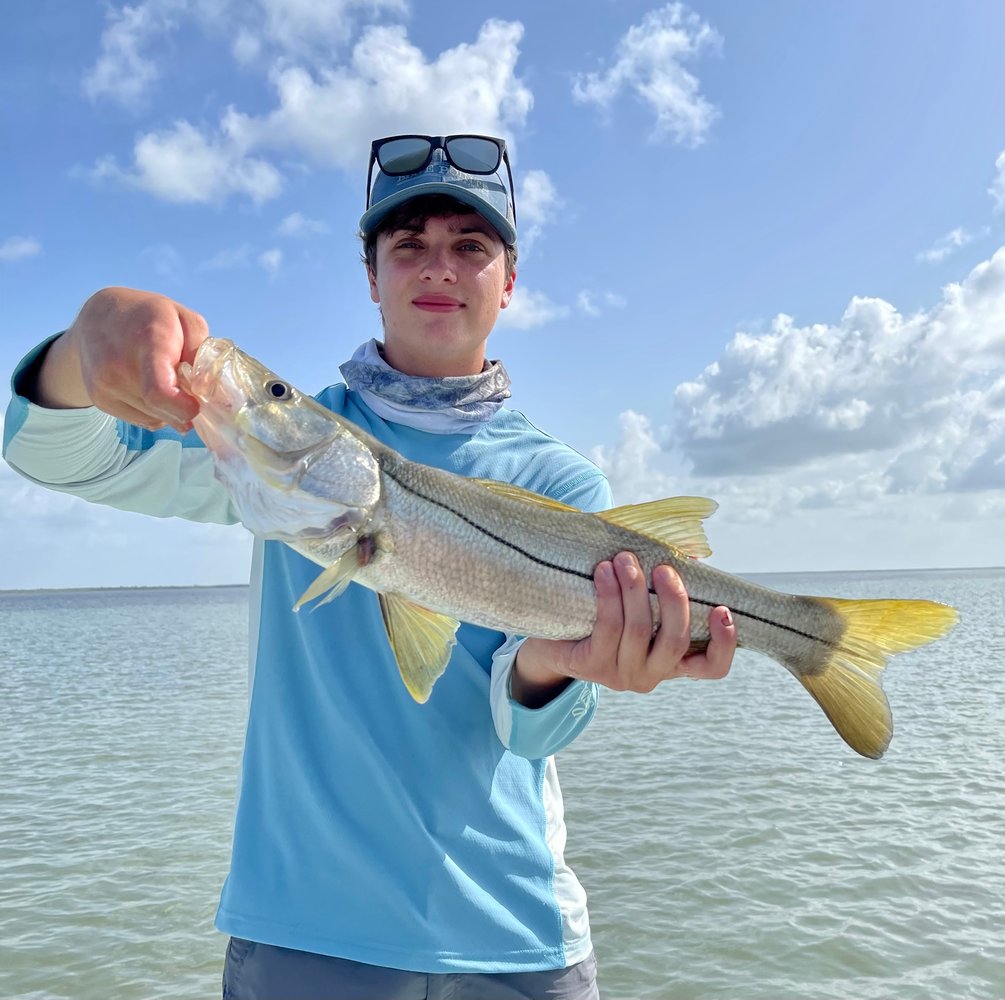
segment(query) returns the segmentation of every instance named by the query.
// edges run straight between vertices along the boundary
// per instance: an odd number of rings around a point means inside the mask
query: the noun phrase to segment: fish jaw
[[[192,425],[214,458],[215,476],[226,487],[243,524],[259,537],[284,541],[299,549],[320,539],[329,558],[354,545],[357,533],[370,521],[381,497],[377,458],[348,423],[280,379],[228,340],[206,337],[191,363],[178,366],[179,385],[201,403]]]

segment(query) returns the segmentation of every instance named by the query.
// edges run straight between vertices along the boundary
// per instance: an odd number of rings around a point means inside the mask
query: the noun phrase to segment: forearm
[[[560,679],[561,687],[550,690],[541,704],[529,704],[520,701],[513,695],[517,656],[527,645],[536,644],[537,640],[510,637],[493,656],[490,698],[493,719],[498,736],[503,745],[513,753],[531,759],[546,757],[558,752],[574,740],[589,724],[596,710],[598,695],[598,685],[565,678]]]
[[[572,677],[560,671],[555,643],[548,640],[529,638],[520,647],[510,676],[510,694],[513,699],[528,708],[538,708],[548,703],[564,691],[571,681]]]
[[[22,395],[33,403],[51,409],[85,408],[94,405],[83,380],[79,347],[71,329],[52,341],[36,369],[28,373],[19,387]]]

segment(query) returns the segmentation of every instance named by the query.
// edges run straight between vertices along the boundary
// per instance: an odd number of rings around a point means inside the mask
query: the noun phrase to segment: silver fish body
[[[460,620],[511,633],[553,639],[577,639],[590,635],[596,619],[593,568],[622,551],[635,551],[649,580],[656,565],[669,564],[681,575],[690,597],[692,644],[699,648],[708,642],[707,611],[721,604],[731,608],[740,645],[762,652],[786,666],[812,694],[847,743],[864,756],[881,757],[892,735],[892,718],[878,678],[890,654],[917,647],[942,636],[956,623],[956,611],[935,602],[891,600],[858,601],[790,595],[760,587],[697,561],[710,553],[701,523],[716,507],[704,498],[680,497],[593,514],[582,512],[508,484],[461,477],[408,460],[282,380],[228,341],[207,337],[192,364],[179,366],[179,381],[202,405],[194,422],[246,526],[261,537],[281,540],[325,569],[298,603],[333,600],[353,581],[377,591],[389,639],[406,684],[416,699],[424,702],[447,663]],[[650,585],[655,622],[660,608]]]

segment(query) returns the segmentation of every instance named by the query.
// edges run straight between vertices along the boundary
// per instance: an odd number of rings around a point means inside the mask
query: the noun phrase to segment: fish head
[[[358,530],[369,521],[380,499],[380,477],[377,459],[358,428],[305,395],[226,339],[208,337],[201,343],[191,364],[184,362],[178,368],[179,385],[201,404],[192,425],[213,456],[216,475],[229,492],[242,522],[259,537],[282,540],[299,548],[313,540],[327,539],[326,553],[329,558],[354,543]],[[340,541],[333,551],[332,539]]]

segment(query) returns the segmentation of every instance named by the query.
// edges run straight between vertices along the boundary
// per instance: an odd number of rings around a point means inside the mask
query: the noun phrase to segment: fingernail
[[[616,558],[619,567],[624,570],[634,570],[636,564],[634,556],[630,553],[620,553]]]
[[[726,627],[730,627],[733,625],[733,621],[732,616],[728,608],[723,610],[722,618],[722,622]]]

